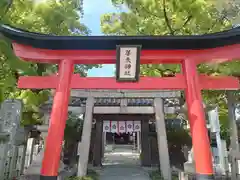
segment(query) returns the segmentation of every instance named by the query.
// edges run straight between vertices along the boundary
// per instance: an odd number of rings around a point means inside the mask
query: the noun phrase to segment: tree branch
[[[192,20],[193,16],[194,15],[189,15],[183,24],[181,28],[174,30],[173,29],[170,24],[170,22],[167,15],[166,8],[165,0],[163,1],[165,2],[163,2],[165,6],[164,7],[163,12],[164,10],[164,17],[169,30],[170,30],[170,34],[172,35],[175,35],[175,32],[178,31],[184,27]],[[156,14],[151,12],[144,7],[142,5],[141,9],[145,11],[146,13],[159,19],[161,19],[161,17],[158,17],[160,16]],[[134,9],[138,12],[139,10],[136,8]],[[168,34],[163,34],[166,35]]]
[[[4,8],[2,18],[0,15],[0,21],[3,20],[6,15],[10,9],[13,3],[13,0],[9,0],[7,5],[5,9]],[[0,34],[0,39],[3,39],[4,37],[1,32]]]
[[[168,18],[166,8],[166,2],[167,1],[163,0],[163,12],[166,24],[169,30],[171,35],[175,35],[175,33],[171,26],[170,20]]]
[[[181,28],[174,30],[174,33],[177,31],[181,30],[183,28],[190,22],[193,17],[192,15],[189,15],[186,20],[183,24]]]
[[[4,16],[0,17],[0,20],[2,20],[8,12],[10,9],[13,3],[13,0],[8,0],[8,3],[6,7],[3,11],[3,15]]]
[[[190,21],[193,17],[192,15],[189,15],[186,20],[182,27],[181,28],[185,27]]]
[[[160,17],[156,14],[153,13],[149,11],[144,7],[142,7],[140,8],[146,12],[146,13],[159,19],[161,19],[161,17]],[[140,9],[139,11],[136,7],[135,9],[137,12],[140,11]],[[162,28],[160,26],[157,27]]]
[[[219,17],[221,18],[217,18],[215,22],[212,24],[211,28],[209,28],[209,31],[214,28],[217,24],[218,22],[219,24],[219,22],[223,24],[224,19],[228,18],[227,17],[226,13],[222,12],[224,13]]]

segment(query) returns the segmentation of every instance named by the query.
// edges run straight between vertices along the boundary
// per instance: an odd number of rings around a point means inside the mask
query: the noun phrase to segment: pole
[[[78,166],[78,170],[77,174],[79,178],[80,177],[86,176],[87,172],[87,168],[89,156],[89,152],[91,139],[92,125],[92,118],[94,102],[94,98],[93,97],[89,97],[87,100],[86,107],[86,112],[85,114],[83,127],[82,134],[80,150]]]
[[[188,114],[192,139],[194,159],[195,161],[195,167],[197,176],[197,180],[214,179],[213,174],[212,155],[211,153],[209,140],[204,111],[203,105],[203,101],[201,95],[201,90],[199,84],[199,76],[197,72],[196,64],[193,59],[189,59],[184,60],[182,69],[186,80],[186,88],[185,92],[188,109]]]
[[[226,173],[225,162],[225,158],[223,150],[222,141],[220,136],[220,132],[216,132],[216,139],[218,152],[220,163],[221,173],[225,175]]]
[[[50,122],[47,139],[46,138],[46,143],[43,161],[42,162],[41,175],[40,180],[57,180],[59,166],[61,150],[62,150],[62,144],[67,117],[68,111],[68,105],[70,93],[70,89],[71,79],[73,71],[73,62],[69,60],[61,60],[59,68],[59,75],[58,73],[59,80],[57,88],[55,94],[52,108]]]
[[[228,114],[230,129],[230,152],[234,151],[239,152],[238,134],[238,130],[236,122],[235,112],[234,99],[234,91],[227,91],[227,95],[228,109]],[[237,178],[238,170],[238,163],[235,158],[231,156],[231,176],[232,180],[236,180],[238,177]]]
[[[170,164],[169,155],[167,138],[165,122],[164,113],[163,100],[160,98],[155,98],[154,101],[155,115],[156,123],[157,141],[158,145],[159,157],[161,173],[163,177],[164,180],[171,180],[172,178]]]
[[[215,137],[216,137],[217,147],[218,152],[219,160],[220,165],[221,173],[224,174],[226,173],[225,164],[225,158],[223,150],[222,141],[221,142],[220,131],[221,131],[220,127],[219,118],[219,114],[218,107],[216,107],[216,108],[209,111],[208,113],[208,117],[210,122],[211,128],[211,132],[214,133]]]

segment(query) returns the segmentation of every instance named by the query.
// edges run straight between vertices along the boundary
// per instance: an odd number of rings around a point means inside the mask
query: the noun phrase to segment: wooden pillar
[[[92,122],[93,113],[94,99],[93,97],[88,97],[86,104],[86,110],[84,120],[82,135],[81,142],[79,160],[78,165],[78,169],[77,176],[80,177],[86,176],[87,172],[88,161],[89,155],[90,144],[91,140]]]
[[[169,156],[168,147],[167,136],[166,131],[164,114],[163,101],[161,98],[155,98],[154,101],[155,114],[156,124],[157,140],[159,157],[160,167],[162,176],[164,180],[171,180],[172,178],[171,173]]]
[[[141,128],[142,128],[141,135],[141,145],[142,149],[141,154],[141,158],[142,166],[150,167],[151,165],[151,155],[150,150],[149,137],[148,139],[149,133],[149,125],[148,120],[142,120],[141,123],[142,121]]]
[[[60,161],[60,156],[62,148],[62,144],[64,135],[64,131],[66,123],[68,111],[68,105],[70,93],[70,87],[73,70],[73,61],[65,59],[60,62],[58,78],[58,83],[53,101],[53,105],[51,113],[50,124],[47,137],[45,149],[44,156],[42,163],[41,174],[41,180],[45,180],[49,179],[53,180],[57,180],[58,172]]]
[[[102,141],[103,125],[103,120],[97,119],[96,122],[96,133],[94,145],[93,158],[93,166],[101,166],[102,164]]]
[[[190,59],[186,59],[183,63],[183,74],[185,75],[186,83],[186,98],[188,109],[188,114],[192,139],[193,149],[194,158],[197,176],[197,180],[214,179],[213,174],[212,156],[210,146],[207,128],[206,125],[205,115],[203,105],[203,101],[201,95],[201,90],[199,84],[199,76],[197,72],[197,68],[194,60]]]

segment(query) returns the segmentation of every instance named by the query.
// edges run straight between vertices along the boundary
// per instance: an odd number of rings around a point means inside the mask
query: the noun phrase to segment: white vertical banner
[[[111,126],[111,132],[113,133],[117,133],[118,131],[118,125],[117,121],[112,121],[110,122]]]
[[[223,150],[222,145],[221,136],[220,138],[220,134],[218,131],[216,134],[216,138],[218,153],[219,162],[221,171],[221,173],[225,174],[225,159]]]
[[[218,107],[217,107],[214,109],[209,111],[208,114],[209,119],[211,128],[211,132],[220,132],[219,116],[218,113]]]
[[[127,121],[126,124],[126,132],[128,132],[132,133],[133,131],[133,121]]]
[[[103,132],[110,132],[110,121],[104,121],[103,124]]]
[[[134,121],[134,132],[138,132],[141,131],[141,121]]]
[[[119,121],[119,122],[118,126],[119,124],[118,131],[120,133],[125,133],[126,131],[126,122],[124,121]]]

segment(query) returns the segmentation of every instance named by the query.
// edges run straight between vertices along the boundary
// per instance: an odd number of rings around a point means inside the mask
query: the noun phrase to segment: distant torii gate
[[[230,90],[239,89],[239,83],[237,78],[231,77],[214,77],[198,74],[196,66],[201,63],[218,63],[235,59],[240,58],[240,28],[236,28],[229,31],[214,34],[198,36],[175,36],[123,37],[108,36],[98,37],[62,37],[32,33],[2,25],[0,31],[5,36],[13,40],[13,49],[16,55],[24,60],[41,63],[52,63],[59,64],[59,71],[57,76],[35,77],[20,77],[18,84],[18,88],[45,89],[56,89],[51,115],[49,129],[41,172],[41,180],[57,180],[61,148],[67,116],[68,102],[71,89],[129,89],[152,90],[161,90],[165,89],[174,90],[185,90],[192,138],[197,179],[213,179],[213,174],[212,159],[202,102],[201,89],[232,89]],[[182,72],[174,77],[159,78],[141,77],[139,82],[116,82],[115,78],[84,78],[77,75],[73,75],[74,64],[116,64],[116,45],[141,45],[140,64],[157,64],[161,63],[178,64],[182,64]]]

